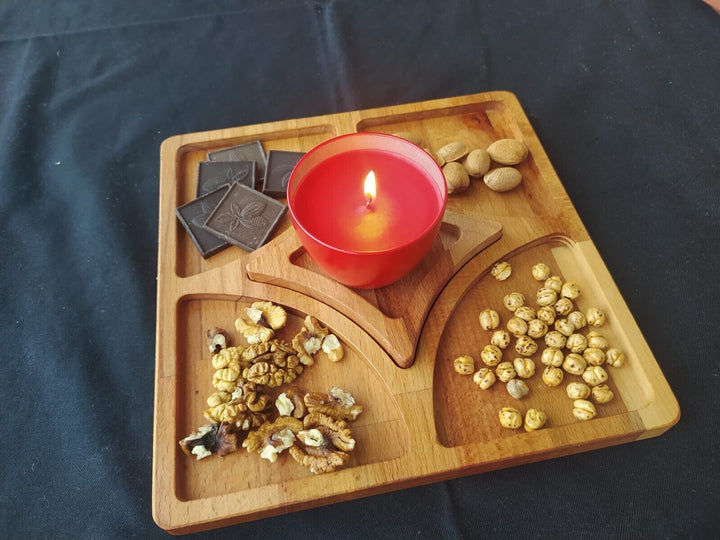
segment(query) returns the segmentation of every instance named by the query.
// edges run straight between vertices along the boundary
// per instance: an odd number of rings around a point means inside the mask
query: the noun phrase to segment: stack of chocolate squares
[[[176,215],[203,257],[207,259],[230,245],[235,245],[247,251],[253,251],[265,243],[286,211],[286,205],[275,198],[285,198],[288,180],[295,165],[305,153],[271,150],[266,154],[260,141],[254,141],[244,144],[207,153],[207,161],[198,163],[196,198],[176,209]]]

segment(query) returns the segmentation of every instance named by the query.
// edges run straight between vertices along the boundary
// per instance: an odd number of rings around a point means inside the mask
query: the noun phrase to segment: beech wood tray
[[[679,406],[655,359],[567,195],[516,97],[508,92],[493,92],[411,104],[182,135],[165,140],[161,148],[156,360],[152,507],[156,524],[172,533],[185,533],[242,522],[417,485],[550,458],[659,435],[679,421]],[[357,131],[414,132],[433,150],[456,139],[472,147],[484,147],[504,136],[522,139],[531,151],[520,167],[523,183],[510,193],[494,193],[478,180],[465,193],[450,196],[445,221],[432,259],[425,259],[417,273],[398,285],[374,291],[353,291],[328,281],[302,251],[286,216],[269,244],[249,254],[233,246],[204,261],[175,217],[175,207],[194,199],[197,164],[207,152],[259,139],[267,150],[307,151],[328,138]],[[234,332],[233,322],[254,299],[267,299],[284,306],[291,316],[283,337],[289,338],[300,328],[305,314],[312,314],[331,328],[344,342],[347,356],[340,363],[318,361],[298,378],[297,385],[307,391],[325,391],[337,385],[352,393],[365,410],[351,426],[357,443],[347,466],[334,472],[316,476],[284,454],[274,464],[242,451],[223,458],[212,457],[199,461],[182,453],[177,442],[205,423],[202,412],[211,391],[212,367],[202,332],[213,325]],[[579,308],[598,306],[607,313],[607,322],[599,331],[628,357],[622,369],[607,368],[615,400],[598,407],[598,416],[587,422],[576,421],[563,386],[548,389],[541,380],[542,365],[536,353],[537,374],[529,380],[530,394],[519,402],[509,396],[501,382],[483,392],[470,379],[454,373],[452,359],[464,353],[478,358],[491,333],[480,329],[477,317],[482,308],[493,307],[507,320],[501,298],[512,290],[524,293],[531,306],[538,283],[529,275],[532,264],[544,261],[557,274],[582,286]],[[547,427],[535,432],[502,429],[497,420],[497,411],[506,404],[522,410],[538,407],[548,414]],[[509,280],[500,283],[488,274],[493,264],[504,259],[515,269]]]

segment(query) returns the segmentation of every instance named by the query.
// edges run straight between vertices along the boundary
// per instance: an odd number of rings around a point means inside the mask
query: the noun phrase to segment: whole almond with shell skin
[[[502,165],[515,165],[520,163],[527,157],[528,151],[527,147],[524,142],[516,139],[501,139],[491,144],[487,149],[487,151],[493,161]]]
[[[438,156],[447,162],[457,161],[465,156],[468,152],[467,146],[462,141],[455,141],[442,146],[437,152]]]
[[[463,166],[459,163],[454,161],[445,164],[442,168],[442,171],[445,177],[448,194],[458,193],[465,190],[469,187],[470,183],[469,175]]]
[[[503,192],[508,191],[516,187],[521,183],[522,175],[518,170],[513,167],[500,167],[491,170],[483,176],[483,181],[488,187],[494,191],[499,192]]]
[[[480,177],[487,173],[491,165],[491,160],[488,152],[484,149],[478,148],[469,152],[462,162],[463,165],[470,176],[475,177]]]

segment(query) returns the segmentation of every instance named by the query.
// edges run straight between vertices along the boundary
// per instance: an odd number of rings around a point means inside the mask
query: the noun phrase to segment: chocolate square
[[[258,140],[244,144],[207,153],[207,159],[210,161],[256,161],[257,165],[256,167],[257,179],[264,178],[267,160],[267,158],[262,146],[261,142]]]
[[[301,152],[270,150],[267,156],[267,164],[264,183],[262,192],[273,197],[285,198],[287,194],[287,187],[290,176],[296,164],[305,154]]]
[[[228,190],[228,185],[218,189],[185,204],[180,206],[176,210],[176,215],[178,219],[190,236],[193,242],[203,257],[207,258],[229,246],[229,243],[203,228],[204,223],[222,199]]]
[[[226,194],[206,221],[204,227],[226,241],[247,251],[253,251],[265,243],[286,211],[286,206],[280,202],[242,184],[236,183],[231,185]]]
[[[214,162],[208,161],[198,163],[197,197],[199,197],[224,186],[226,187],[234,182],[238,182],[254,189],[256,188],[256,161],[233,161],[229,162],[221,161]]]

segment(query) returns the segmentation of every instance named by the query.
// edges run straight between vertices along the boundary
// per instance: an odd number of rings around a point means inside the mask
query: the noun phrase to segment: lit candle
[[[432,158],[420,148],[400,138],[378,133],[359,133],[331,139],[307,153],[296,166],[288,184],[288,204],[293,225],[308,253],[324,271],[339,281],[352,287],[369,288],[384,286],[401,278],[420,261],[432,244],[441,223],[447,195],[443,174]]]

